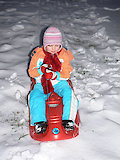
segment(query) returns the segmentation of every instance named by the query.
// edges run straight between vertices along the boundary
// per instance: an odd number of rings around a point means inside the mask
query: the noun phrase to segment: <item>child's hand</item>
[[[50,79],[54,80],[58,77],[57,76],[56,72],[51,71],[53,70],[47,69],[46,70],[45,75],[46,79]]]
[[[44,73],[46,69],[47,67],[48,69],[48,64],[42,64],[41,67],[41,72]]]

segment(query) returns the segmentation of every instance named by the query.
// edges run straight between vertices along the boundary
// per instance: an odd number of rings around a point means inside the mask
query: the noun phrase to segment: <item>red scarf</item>
[[[60,72],[61,68],[61,62],[59,60],[58,56],[56,56],[60,54],[60,50],[57,54],[52,54],[48,52],[45,51],[44,48],[43,49],[45,56],[43,63],[46,64],[48,64],[48,67],[51,68],[52,71],[56,72],[56,71]],[[51,80],[48,80],[46,79],[44,73],[42,76],[41,83],[43,87],[44,93],[47,94],[54,91],[54,89],[52,85]]]

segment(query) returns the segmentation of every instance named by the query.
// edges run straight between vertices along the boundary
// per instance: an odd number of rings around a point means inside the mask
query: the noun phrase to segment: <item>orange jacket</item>
[[[39,79],[41,77],[42,73],[39,68],[40,68],[43,62],[45,55],[42,48],[36,47],[38,48],[36,48],[32,51],[32,55],[33,55],[31,59],[28,71],[31,78],[32,77],[36,79]],[[58,56],[59,59],[62,64],[61,71],[60,70],[59,75],[57,79],[58,80],[65,80],[70,78],[70,73],[72,72],[73,68],[71,66],[70,61],[74,58],[72,54],[69,50],[64,49],[66,48],[61,48],[63,49],[61,50],[59,55]]]

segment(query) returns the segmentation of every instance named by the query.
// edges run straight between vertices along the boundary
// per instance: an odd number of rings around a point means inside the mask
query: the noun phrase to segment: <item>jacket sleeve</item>
[[[75,57],[71,54],[73,53],[69,51],[71,50],[67,50],[66,52],[68,56],[70,61],[72,61],[74,58]]]
[[[32,57],[30,63],[28,71],[29,75],[29,76],[34,78],[39,76],[43,74],[41,71],[40,67],[43,63],[43,57],[40,57],[40,53],[38,52],[39,53],[36,52]]]
[[[62,66],[62,68],[60,72],[57,72],[57,80],[65,80],[70,78],[70,74],[73,70],[72,66],[71,66],[69,57],[66,53],[66,55],[64,55]]]

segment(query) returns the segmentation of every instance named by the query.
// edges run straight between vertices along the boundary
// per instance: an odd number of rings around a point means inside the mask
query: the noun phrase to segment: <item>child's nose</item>
[[[55,47],[53,44],[52,49],[53,50],[55,50],[56,45]]]

